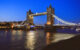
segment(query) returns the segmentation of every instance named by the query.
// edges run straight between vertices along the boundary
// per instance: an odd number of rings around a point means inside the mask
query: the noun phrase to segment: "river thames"
[[[64,30],[60,30],[60,29],[56,31],[51,32],[45,31],[42,29],[40,30],[32,30],[28,31],[22,30],[0,30],[0,50],[41,50],[48,45],[52,43],[59,42],[57,41],[68,39],[73,37],[79,34],[80,34],[80,33],[73,30],[72,31],[68,29]]]

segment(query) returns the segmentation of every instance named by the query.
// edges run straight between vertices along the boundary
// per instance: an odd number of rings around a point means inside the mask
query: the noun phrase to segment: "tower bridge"
[[[61,19],[57,16],[55,14],[54,8],[52,8],[51,4],[48,9],[47,7],[47,11],[45,12],[40,13],[36,13],[34,14],[30,9],[27,13],[27,19],[20,24],[19,27],[21,25],[25,26],[26,24],[27,29],[29,29],[31,25],[36,25],[33,23],[33,19],[36,15],[37,16],[47,15],[47,21],[45,25],[45,27],[47,27],[52,28],[53,26],[57,27],[60,26],[58,27],[62,26],[60,27],[65,26],[80,26],[78,24],[65,21]],[[60,23],[56,24],[55,25],[54,19],[55,19],[60,22],[64,24],[58,24]],[[15,25],[14,24],[14,26],[15,26]],[[18,25],[17,24],[17,26],[18,26]]]
[[[47,12],[39,13],[33,14],[30,9],[27,13],[27,20],[26,20],[29,24],[33,25],[31,24],[35,24],[33,22],[33,17],[36,16],[47,15],[47,23],[45,24],[49,25],[48,24],[53,26],[54,22],[54,17],[52,17],[52,14],[54,14],[54,10],[51,6],[51,4],[49,8],[47,8]]]

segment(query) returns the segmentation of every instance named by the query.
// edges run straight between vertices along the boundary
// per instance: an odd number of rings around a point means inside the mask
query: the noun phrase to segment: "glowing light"
[[[47,25],[51,25],[51,22],[49,21],[47,21]]]
[[[32,28],[36,26],[32,25],[30,27]]]
[[[12,23],[11,28],[13,28],[14,27]]]

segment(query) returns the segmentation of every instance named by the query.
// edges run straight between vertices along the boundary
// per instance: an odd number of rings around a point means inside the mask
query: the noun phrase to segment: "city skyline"
[[[80,5],[79,1],[80,2],[79,0],[64,0],[66,1],[62,0],[41,0],[37,1],[39,0],[33,0],[35,1],[31,0],[27,1],[28,0],[0,0],[1,1],[0,4],[0,22],[7,21],[22,21],[26,20],[26,14],[28,13],[26,13],[30,8],[32,12],[35,13],[46,12],[47,11],[47,7],[49,7],[50,3],[55,10],[55,14],[61,18],[62,19],[66,21],[78,23],[80,22],[79,18],[80,18],[79,12],[80,14],[80,8],[79,3]],[[37,23],[42,24],[46,23],[47,19],[47,18],[46,14],[45,16],[42,16],[34,17],[34,23],[35,23],[39,24]]]

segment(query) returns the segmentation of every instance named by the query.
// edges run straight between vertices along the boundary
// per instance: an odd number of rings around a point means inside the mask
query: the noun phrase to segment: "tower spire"
[[[51,3],[49,7],[50,8],[52,8]]]

